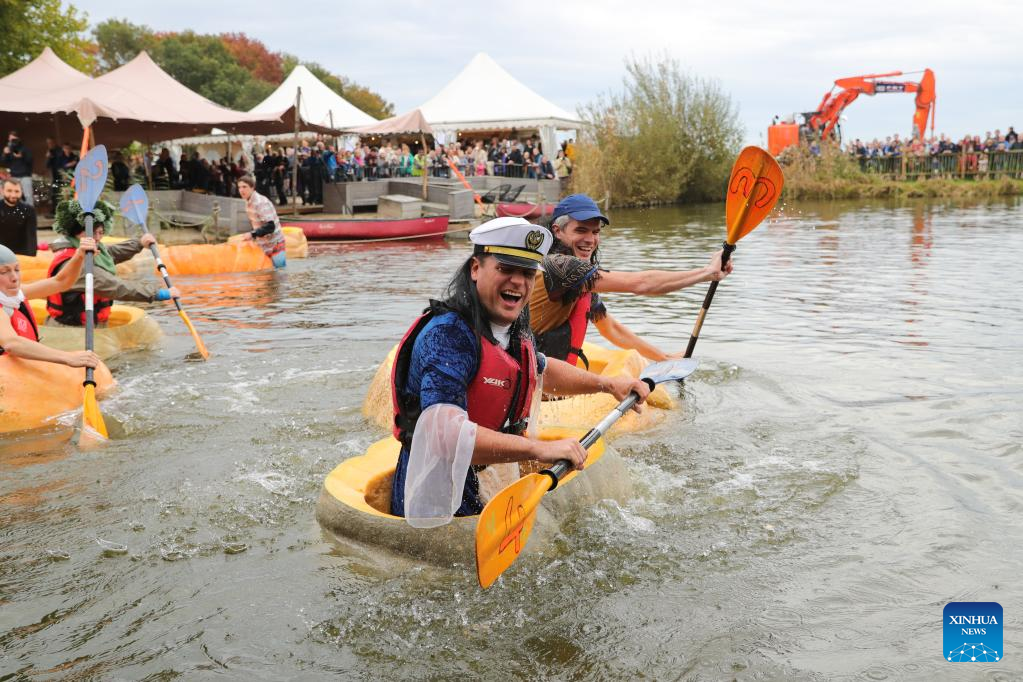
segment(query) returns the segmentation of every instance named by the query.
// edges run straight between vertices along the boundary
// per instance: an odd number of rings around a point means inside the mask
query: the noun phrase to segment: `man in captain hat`
[[[508,216],[483,223],[469,234],[475,249],[449,283],[444,300],[433,300],[404,336],[396,351],[392,380],[395,436],[402,444],[392,485],[391,513],[406,517],[412,526],[427,527],[447,523],[452,517],[479,514],[486,502],[488,490],[481,490],[481,480],[498,471],[492,478],[509,482],[518,478],[517,461],[537,460],[549,464],[564,458],[581,469],[587,454],[577,440],[538,441],[525,436],[531,413],[537,405],[541,376],[545,393],[563,395],[606,392],[621,400],[634,391],[644,400],[650,391],[646,384],[630,377],[604,378],[536,353],[525,310],[542,262],[554,239],[548,229]]]

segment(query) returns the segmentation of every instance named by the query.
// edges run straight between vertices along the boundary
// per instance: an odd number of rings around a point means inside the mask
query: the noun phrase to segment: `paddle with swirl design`
[[[728,228],[726,239],[723,245],[722,268],[726,266],[736,246],[737,241],[757,227],[771,211],[779,199],[784,182],[782,171],[773,157],[760,147],[751,146],[743,149],[733,166],[726,196],[726,221]],[[703,322],[711,304],[719,282],[714,280],[710,285],[684,355],[687,359],[692,356]]]

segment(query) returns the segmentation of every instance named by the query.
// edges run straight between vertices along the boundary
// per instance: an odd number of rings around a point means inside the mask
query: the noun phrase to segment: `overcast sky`
[[[671,55],[694,75],[717,80],[738,108],[748,143],[763,143],[772,116],[813,110],[836,78],[894,71],[908,72],[892,80],[916,80],[925,66],[935,70],[937,86],[937,132],[955,136],[1023,126],[1023,6],[1009,0],[927,1],[860,0],[856,2],[715,0],[690,1],[514,0],[506,3],[435,0],[356,2],[249,0],[243,3],[182,0],[121,5],[104,0],[72,0],[94,24],[109,18],[125,18],[160,31],[243,32],[275,49],[318,63],[382,94],[401,113],[426,101],[460,71],[476,52],[484,51],[530,88],[569,111],[621,86],[626,56]],[[910,133],[914,95],[888,94],[860,98],[845,110],[845,139]]]

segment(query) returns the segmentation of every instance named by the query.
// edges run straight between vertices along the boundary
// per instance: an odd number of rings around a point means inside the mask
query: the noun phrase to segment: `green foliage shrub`
[[[576,145],[576,157],[572,180],[573,191],[586,193],[598,199],[609,197],[611,204],[616,206],[721,200],[733,160],[740,149],[742,132],[733,103],[717,84],[685,73],[677,60],[663,56],[660,60],[631,58],[627,60],[623,91],[607,95],[581,108],[580,114],[585,124]]]

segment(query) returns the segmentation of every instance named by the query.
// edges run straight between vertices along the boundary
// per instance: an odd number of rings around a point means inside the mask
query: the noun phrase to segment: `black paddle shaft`
[[[150,245],[150,249],[153,255],[159,270],[166,285],[169,290],[172,286],[169,277],[168,271],[159,254],[156,244],[155,243]],[[173,297],[173,301],[178,311],[182,310],[178,297]],[[148,234],[148,231],[143,231]]]
[[[719,282],[717,280],[712,282],[706,295],[696,323],[685,352],[684,358],[691,358],[694,351],[704,319],[710,307]],[[729,244],[726,240],[723,244],[722,267],[723,270],[730,260],[731,254],[737,247],[733,244]]]
[[[93,277],[94,255],[92,251],[87,251],[85,255],[84,267],[86,283],[85,340],[85,350],[89,351],[93,350],[94,342],[94,327],[95,323],[94,310],[94,288]],[[85,214],[85,237],[94,238],[94,220],[92,212]],[[94,368],[86,367],[84,385],[97,386],[94,377]]]
[[[611,426],[638,402],[640,396],[632,391],[622,402],[597,425],[586,433],[580,440],[582,447],[587,450],[602,437],[603,437]],[[550,477],[552,482],[549,490],[556,488],[558,483],[572,468],[572,463],[568,460],[563,459],[557,461],[550,467],[540,472]],[[656,387],[656,382],[650,378],[643,378],[652,391]]]

